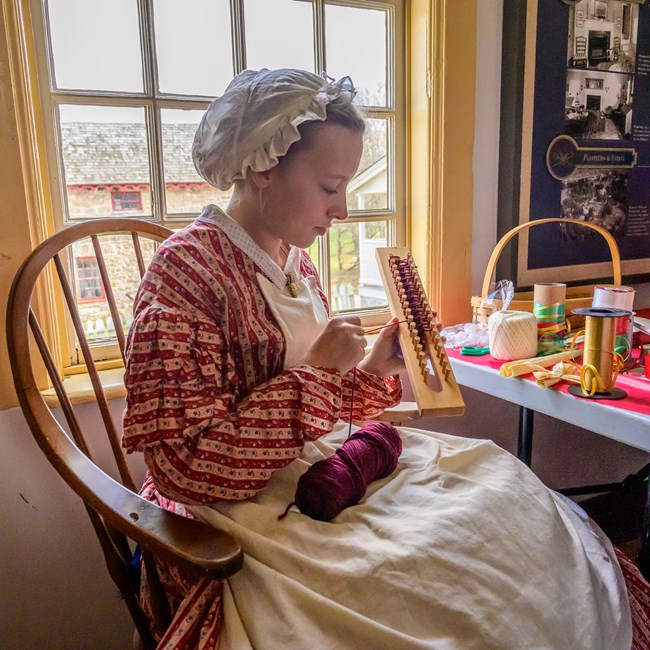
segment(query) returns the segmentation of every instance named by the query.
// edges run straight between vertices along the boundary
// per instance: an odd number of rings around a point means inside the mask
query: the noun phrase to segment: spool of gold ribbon
[[[631,313],[620,309],[600,308],[591,308],[574,309],[573,313],[585,317],[585,325],[583,359],[583,363],[580,375],[580,386],[569,386],[569,392],[584,397],[599,399],[618,399],[626,396],[625,392],[614,386],[619,372],[623,365],[622,358],[615,352],[616,319]]]

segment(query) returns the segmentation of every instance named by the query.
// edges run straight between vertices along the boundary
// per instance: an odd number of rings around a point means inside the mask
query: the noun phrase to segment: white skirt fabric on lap
[[[234,649],[402,650],[419,648],[471,650],[476,649],[629,650],[633,635],[624,581],[612,547],[601,531],[567,500],[547,489],[525,465],[493,443],[400,427],[404,448],[394,473],[370,485],[361,503],[343,511],[331,523],[312,520],[293,507],[285,519],[277,520],[294,497],[297,480],[313,463],[332,455],[346,439],[349,427],[341,423],[332,434],[306,445],[301,458],[276,474],[266,490],[250,501],[191,508],[198,518],[230,532],[241,541],[245,554],[244,569],[227,580],[224,596],[224,622],[219,648]]]

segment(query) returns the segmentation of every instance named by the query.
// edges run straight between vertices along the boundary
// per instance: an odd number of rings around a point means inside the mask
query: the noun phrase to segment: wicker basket
[[[498,259],[507,243],[516,235],[522,231],[537,225],[548,223],[560,223],[564,222],[574,225],[579,225],[593,229],[605,239],[609,247],[613,269],[613,282],[616,286],[621,284],[621,267],[619,250],[615,240],[609,232],[600,226],[587,222],[561,218],[547,218],[524,223],[512,229],[501,238],[496,245],[488,262],[484,278],[481,296],[475,296],[471,297],[472,321],[478,323],[486,323],[490,315],[501,308],[501,301],[493,300],[489,302],[485,301]],[[573,287],[567,287],[567,296],[565,306],[567,318],[571,318],[571,311],[576,308],[583,307],[590,307],[593,299],[594,285],[585,285]],[[533,312],[533,291],[517,292],[507,309]],[[580,324],[572,322],[573,327]]]

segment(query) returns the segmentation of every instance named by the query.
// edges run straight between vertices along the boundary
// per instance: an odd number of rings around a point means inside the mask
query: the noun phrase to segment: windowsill
[[[66,376],[63,383],[68,397],[73,405],[97,402],[89,373],[85,372],[77,372],[74,374]],[[120,367],[97,371],[107,399],[125,398],[126,392],[124,384],[124,368],[120,363]],[[41,393],[47,405],[55,408],[60,405],[54,388],[48,388]],[[366,336],[367,341],[366,354],[368,354],[378,334],[371,334]]]
[[[96,399],[89,373],[80,373],[65,377],[63,383],[68,397],[73,405],[96,402]],[[124,367],[98,371],[98,374],[107,399],[123,398],[126,394],[124,383]],[[59,401],[53,388],[49,388],[41,393],[47,405],[51,407],[59,407]]]

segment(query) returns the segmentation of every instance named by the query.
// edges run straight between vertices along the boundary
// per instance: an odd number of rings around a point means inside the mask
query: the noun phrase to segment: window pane
[[[312,9],[311,3],[298,0],[245,0],[246,60],[247,68],[251,69],[293,67],[314,71],[314,43]]]
[[[86,219],[96,217],[109,217],[126,211],[129,216],[148,216],[152,215],[151,204],[149,159],[143,108],[60,105],[61,143],[68,208],[68,218],[73,219]],[[131,198],[126,201],[127,210],[121,209],[126,194]],[[139,193],[139,208],[136,204]]]
[[[96,302],[102,300],[106,300],[105,290],[102,283],[97,260],[93,257],[78,257],[75,259],[76,281],[76,295],[78,303]]]
[[[387,169],[388,147],[388,120],[371,118],[366,120],[366,130],[364,134],[364,149],[358,172],[348,186],[348,207],[349,211],[360,210],[388,210],[388,180]]]
[[[160,91],[167,93],[214,96],[220,95],[233,76],[232,45],[229,0],[154,0],[154,13],[156,52]]]
[[[329,232],[331,279],[331,307],[333,311],[386,306],[387,301],[376,258],[375,249],[388,246],[387,231],[387,223],[383,221],[369,221],[358,223],[345,223],[335,224]]]
[[[388,13],[382,10],[346,7],[326,4],[325,9],[326,43],[326,70],[329,75],[337,79],[346,75],[351,77],[358,92],[355,102],[366,106],[387,106],[387,50],[386,46]]]
[[[74,284],[82,323],[90,341],[115,338],[115,327],[101,282],[94,251],[91,240],[87,238],[72,244],[73,266],[76,275]],[[137,261],[135,257],[131,235],[118,234],[101,236],[100,243],[112,289],[125,333],[129,328],[133,320],[132,311],[133,301],[140,282]],[[155,242],[144,237],[139,238],[145,265],[150,264],[154,251]],[[80,272],[80,268],[87,269],[83,277]],[[90,268],[85,267],[90,263]]]
[[[206,204],[213,203],[224,209],[228,206],[232,191],[223,192],[206,183],[196,172],[192,158],[192,143],[197,126],[204,112],[200,110],[180,110],[162,109],[161,113],[163,142],[163,154],[166,204],[168,214],[197,214]]]
[[[307,252],[310,257],[320,276],[321,271],[320,266],[319,254],[320,242],[320,238],[317,238],[307,250]]]
[[[103,90],[138,92],[143,92],[143,81],[137,4],[136,0],[49,0],[48,6],[56,85],[59,88]]]
[[[134,192],[125,192],[117,190],[113,190],[111,197],[113,206],[113,212],[116,213],[120,212],[123,213],[133,211],[142,211],[141,198],[141,192],[136,191]]]

